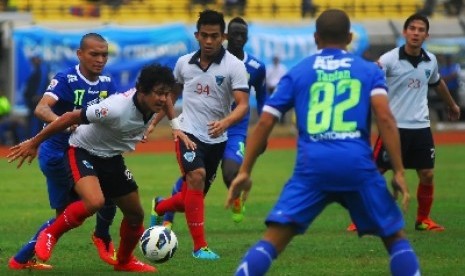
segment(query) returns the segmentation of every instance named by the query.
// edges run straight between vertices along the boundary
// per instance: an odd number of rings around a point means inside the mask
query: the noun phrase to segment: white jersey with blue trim
[[[429,127],[430,123],[427,93],[430,85],[438,84],[440,80],[437,61],[435,55],[422,49],[420,57],[415,57],[418,64],[410,62],[409,57],[405,52],[403,45],[390,51],[382,55],[379,60],[380,65],[385,73],[388,87],[389,105],[396,120],[398,128],[416,129]]]
[[[101,102],[83,109],[81,115],[87,124],[82,124],[74,131],[69,140],[71,146],[82,148],[88,151],[93,155],[105,158],[111,157],[135,150],[135,145],[142,140],[144,133],[155,114],[146,119],[137,104],[136,95],[136,91],[134,88],[126,92],[113,95]]]
[[[249,89],[246,69],[243,62],[223,48],[220,54],[210,65],[206,70],[202,69],[199,63],[200,51],[194,52],[183,56],[178,59],[174,71],[174,75],[178,83],[183,85],[182,106],[182,113],[179,117],[181,130],[193,135],[203,142],[211,144],[220,143],[227,140],[227,132],[215,138],[210,137],[208,133],[208,123],[215,121],[221,120],[229,115],[231,111],[231,106],[234,101],[233,90],[239,90],[248,93]]]

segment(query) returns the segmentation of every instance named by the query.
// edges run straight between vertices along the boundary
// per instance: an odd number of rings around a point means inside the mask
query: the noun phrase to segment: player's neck
[[[419,56],[421,53],[421,47],[413,47],[407,44],[406,44],[404,48],[405,53],[409,55],[410,56]]]
[[[92,73],[87,70],[85,70],[82,66],[78,65],[80,66],[78,67],[80,72],[87,80],[92,81],[92,82],[97,81],[99,76]]]
[[[241,49],[232,49],[228,48],[228,51],[235,56],[240,60],[243,60],[245,55],[243,50]]]

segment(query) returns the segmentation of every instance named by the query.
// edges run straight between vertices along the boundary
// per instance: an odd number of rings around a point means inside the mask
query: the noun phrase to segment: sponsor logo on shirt
[[[97,109],[95,110],[95,114],[97,118],[102,118],[107,116],[108,114],[108,109],[105,107],[101,107],[103,108]]]
[[[69,75],[67,75],[68,83],[70,83],[78,81],[78,79],[76,75],[67,74]]]
[[[108,92],[106,91],[100,91],[99,96],[99,98],[103,99],[107,97],[108,96]]]

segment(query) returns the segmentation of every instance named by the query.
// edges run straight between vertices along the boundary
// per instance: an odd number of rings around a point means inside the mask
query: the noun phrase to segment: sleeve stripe
[[[387,91],[383,88],[376,88],[371,91],[371,96],[380,95],[387,95]]]
[[[263,108],[262,113],[265,112],[267,112],[271,114],[279,119],[281,118],[282,114],[279,110],[273,107],[266,105]]]
[[[51,97],[58,101],[59,99],[59,97],[55,94],[51,92],[46,92],[43,94]]]

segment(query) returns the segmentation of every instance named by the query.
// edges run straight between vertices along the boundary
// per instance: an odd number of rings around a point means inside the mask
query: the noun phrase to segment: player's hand
[[[181,139],[185,145],[187,149],[194,150],[198,147],[197,146],[196,143],[191,140],[184,132],[178,129],[173,129],[172,135],[173,134],[174,141],[176,141],[179,139]]]
[[[37,146],[33,143],[31,139],[29,139],[21,143],[10,148],[10,152],[7,156],[8,160],[8,163],[11,163],[18,159],[19,159],[19,164],[18,162],[17,168],[20,168],[26,159],[28,160],[28,164],[30,164],[37,154]]]
[[[452,107],[448,107],[447,109],[448,113],[448,119],[451,121],[455,121],[459,119],[461,114],[460,113],[460,107],[456,104],[455,103]]]
[[[148,142],[148,138],[149,136],[153,131],[155,127],[155,125],[151,123],[146,130],[141,141],[143,143],[144,143]]]
[[[405,180],[403,173],[396,173],[391,181],[393,192],[393,197],[397,200],[399,196],[399,194],[402,196],[401,201],[401,207],[404,212],[407,212],[410,199],[410,195]]]
[[[222,121],[214,121],[208,123],[208,133],[212,139],[220,136],[227,130],[228,126]]]
[[[228,192],[228,195],[225,206],[226,208],[230,208],[233,206],[234,200],[235,200],[241,196],[242,196],[242,200],[244,204],[247,199],[252,186],[252,182],[250,178],[250,175],[246,173],[240,172],[234,179],[232,182]]]

